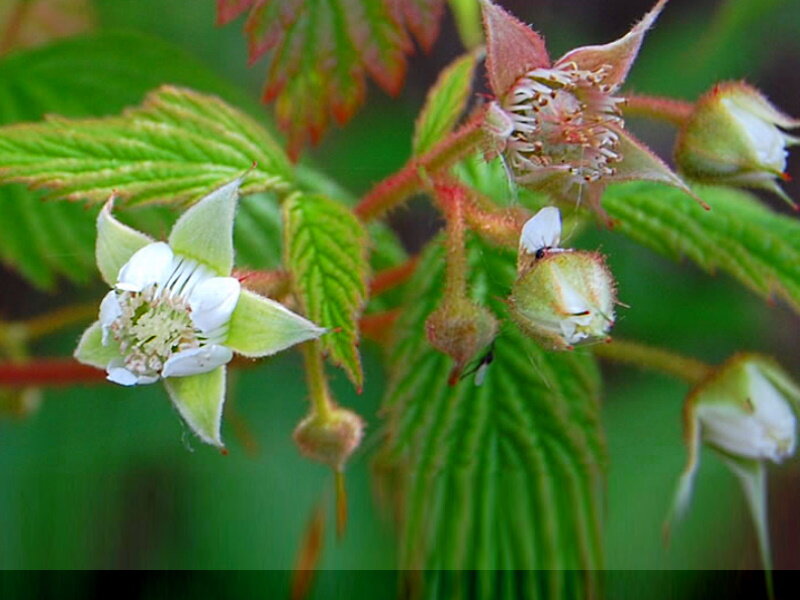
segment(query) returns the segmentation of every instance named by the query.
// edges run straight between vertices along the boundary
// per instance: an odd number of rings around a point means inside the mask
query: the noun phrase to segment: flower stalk
[[[609,343],[593,346],[592,351],[599,358],[612,362],[630,365],[671,375],[694,385],[706,378],[714,368],[696,359],[677,354],[663,349],[627,340],[615,339]]]
[[[689,119],[694,109],[693,103],[677,99],[644,95],[633,94],[625,96],[621,107],[626,116],[643,117],[667,122],[677,127],[683,126]]]

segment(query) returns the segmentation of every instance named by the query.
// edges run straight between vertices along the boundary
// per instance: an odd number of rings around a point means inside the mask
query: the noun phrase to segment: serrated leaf
[[[359,390],[364,382],[358,346],[359,340],[358,322],[367,294],[368,263],[366,253],[367,232],[348,208],[322,195],[298,194],[289,198],[283,206],[285,260],[292,277],[296,293],[303,307],[305,316],[315,323],[333,331],[319,339],[323,347],[334,363],[342,367]]]
[[[391,378],[384,405],[388,420],[386,442],[379,460],[402,468],[399,504],[402,508],[401,569],[487,569],[479,577],[459,581],[452,594],[443,596],[492,598],[502,588],[504,597],[585,597],[594,583],[591,576],[563,570],[601,568],[600,529],[601,484],[605,453],[599,419],[597,367],[589,352],[546,353],[507,323],[495,342],[493,359],[480,386],[469,375],[451,388],[447,383],[451,360],[431,348],[424,335],[424,320],[437,304],[437,291],[442,288],[443,255],[436,246],[425,254],[408,288],[407,309],[397,327],[400,336],[393,351]],[[504,316],[504,301],[514,276],[514,256],[474,242],[471,254],[471,283],[475,296]],[[503,580],[502,569],[537,570],[520,577]]]
[[[104,202],[112,193],[131,199],[131,203],[186,203],[199,199],[211,190],[242,176],[242,192],[286,190],[292,172],[281,150],[264,129],[243,113],[214,97],[183,88],[164,86],[148,95],[141,107],[126,110],[122,115],[97,119],[71,120],[53,116],[40,123],[11,125],[0,129],[0,181],[24,182],[34,186],[52,188],[54,197]]]
[[[465,109],[472,90],[472,83],[477,60],[476,53],[469,53],[453,61],[439,76],[433,87],[429,90],[425,104],[416,122],[413,144],[413,154],[419,156],[430,150],[450,132],[458,121]]]
[[[387,93],[396,94],[402,86],[406,69],[405,56],[414,49],[406,29],[411,31],[425,49],[429,49],[437,34],[444,0],[410,0],[398,3],[392,0],[217,0],[218,23],[226,23],[249,8],[249,15],[245,26],[251,64],[267,54],[269,63],[263,97],[266,102],[275,101],[277,122],[288,133],[290,154],[296,156],[307,141],[317,141],[333,118],[340,123],[347,122],[364,101],[367,72]]]
[[[708,272],[724,271],[764,298],[780,297],[787,301],[796,311],[800,312],[800,219],[780,215],[761,204],[748,192],[727,188],[699,188],[699,194],[711,207],[710,211],[704,210],[690,198],[671,188],[643,183],[633,183],[610,187],[603,198],[603,206],[617,224],[615,230],[627,235],[636,241],[674,259],[686,257]]]

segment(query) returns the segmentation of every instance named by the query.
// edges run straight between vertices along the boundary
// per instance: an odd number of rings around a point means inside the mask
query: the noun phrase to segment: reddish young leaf
[[[246,10],[252,7],[258,0],[217,0],[217,25],[224,25],[235,19]]]
[[[265,56],[269,60],[263,96],[265,102],[275,102],[278,124],[288,134],[290,154],[296,158],[305,142],[318,140],[333,120],[343,125],[364,101],[366,86],[365,75],[369,74],[388,94],[397,94],[401,89],[407,68],[406,56],[414,50],[409,30],[425,50],[430,49],[438,32],[438,22],[443,10],[443,0],[217,0],[217,21],[224,24],[249,9],[245,30],[248,41],[250,64]]]
[[[481,0],[484,24],[487,40],[487,49],[486,68],[492,91],[498,96],[504,95],[519,77],[536,68],[550,66],[550,60],[543,39],[529,27],[489,0]]]
[[[425,51],[429,52],[438,35],[440,22],[444,6],[444,0],[405,0],[400,3],[404,14],[405,22],[408,28]]]

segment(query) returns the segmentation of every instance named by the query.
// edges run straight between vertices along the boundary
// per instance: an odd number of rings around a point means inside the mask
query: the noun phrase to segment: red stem
[[[38,359],[23,363],[0,363],[0,386],[21,387],[66,386],[85,383],[98,383],[105,381],[106,373],[102,370],[82,364],[71,358],[50,358],[46,359]]]
[[[464,125],[437,144],[432,150],[420,157],[414,157],[399,171],[380,182],[368,193],[354,209],[357,216],[362,220],[367,222],[375,219],[403,202],[414,193],[425,188],[430,176],[448,168],[475,150],[483,137],[482,128],[485,110],[478,110]]]
[[[410,258],[405,262],[395,267],[384,269],[375,274],[370,283],[370,296],[376,296],[406,282],[413,274],[418,263],[418,257],[415,256]]]
[[[691,115],[694,109],[694,104],[685,101],[669,98],[641,95],[627,95],[623,107],[624,112],[629,116],[639,116],[666,121],[681,128]]]

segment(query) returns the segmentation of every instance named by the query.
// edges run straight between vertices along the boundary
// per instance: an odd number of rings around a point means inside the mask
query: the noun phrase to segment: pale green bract
[[[240,178],[208,194],[182,215],[173,228],[166,243],[156,241],[116,220],[111,214],[112,202],[108,202],[98,217],[96,252],[97,264],[103,278],[112,288],[101,303],[98,320],[84,332],[74,356],[83,363],[106,369],[110,381],[123,385],[147,384],[163,379],[172,402],[188,425],[204,442],[221,447],[220,425],[224,400],[226,366],[235,352],[251,357],[267,356],[301,342],[319,337],[325,330],[274,301],[242,289],[239,281],[231,276],[234,254],[232,236]]]

